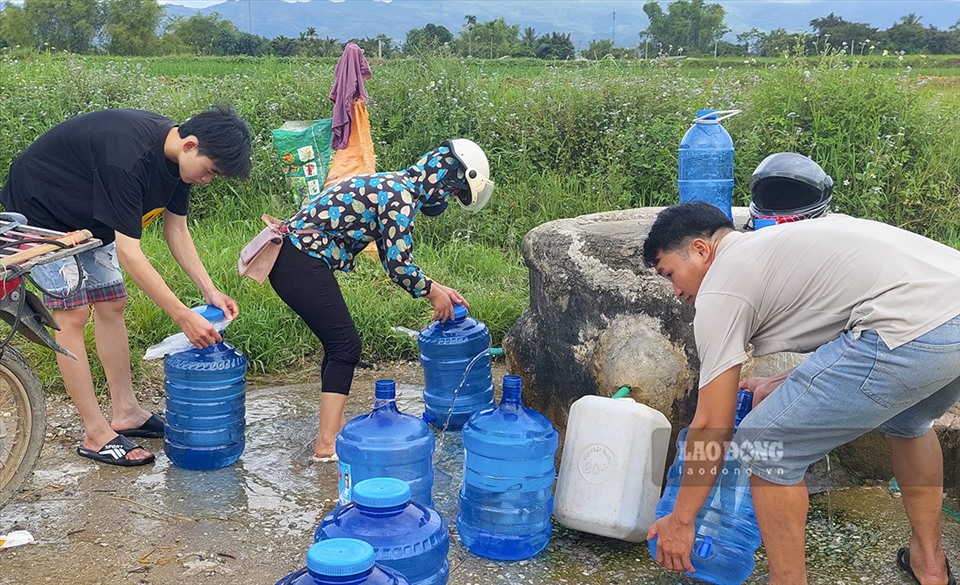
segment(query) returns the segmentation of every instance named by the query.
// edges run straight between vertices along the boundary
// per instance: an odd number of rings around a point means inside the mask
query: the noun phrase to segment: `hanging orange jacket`
[[[372,140],[370,122],[365,103],[359,99],[354,102],[352,114],[352,122],[348,140],[344,148],[334,151],[330,168],[328,172],[324,188],[327,188],[346,178],[357,175],[370,174],[376,172],[376,159]]]

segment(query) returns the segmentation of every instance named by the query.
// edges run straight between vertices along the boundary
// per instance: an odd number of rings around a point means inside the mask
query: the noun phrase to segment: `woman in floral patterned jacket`
[[[321,401],[318,433],[313,450],[316,460],[336,461],[335,438],[345,423],[344,407],[361,354],[361,342],[334,275],[334,271],[350,271],[357,255],[371,242],[375,242],[382,265],[392,280],[415,298],[426,297],[433,307],[433,319],[452,319],[454,305],[468,305],[460,293],[427,277],[414,262],[412,234],[417,212],[433,217],[444,212],[451,197],[472,212],[485,206],[493,190],[487,159],[482,149],[468,139],[451,139],[425,154],[412,166],[404,170],[351,177],[331,186],[311,199],[283,225],[288,233],[270,277],[271,284],[282,300],[296,312],[319,339],[324,350],[321,366]]]

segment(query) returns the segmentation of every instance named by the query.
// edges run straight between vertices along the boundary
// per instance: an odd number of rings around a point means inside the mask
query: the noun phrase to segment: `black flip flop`
[[[165,420],[157,414],[153,414],[140,426],[136,428],[116,431],[117,433],[126,437],[145,438],[163,438],[164,434],[164,428]]]
[[[100,463],[121,466],[139,466],[151,463],[156,459],[153,454],[146,458],[137,460],[130,460],[125,457],[132,450],[143,447],[134,443],[122,435],[119,435],[107,443],[98,451],[94,451],[83,447],[82,445],[77,448],[77,452],[80,456],[91,459]]]
[[[920,582],[916,577],[910,565],[910,554],[909,547],[901,547],[897,553],[897,563],[900,569],[912,577],[919,584]],[[948,561],[947,564],[948,581],[947,585],[957,585],[954,576],[953,577]]]

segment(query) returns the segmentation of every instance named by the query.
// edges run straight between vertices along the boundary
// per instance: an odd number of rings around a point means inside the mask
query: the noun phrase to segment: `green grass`
[[[471,314],[488,324],[497,345],[528,304],[528,276],[520,257],[521,239],[531,228],[551,220],[600,211],[675,203],[677,146],[698,108],[739,109],[744,112],[724,123],[737,145],[734,204],[747,205],[749,174],[768,153],[792,149],[815,157],[836,181],[835,209],[900,225],[960,248],[960,58],[868,55],[861,58],[827,55],[815,58],[621,61],[552,63],[535,60],[396,60],[374,65],[374,77],[366,83],[379,170],[401,169],[449,136],[468,136],[487,148],[496,188],[492,203],[481,214],[469,215],[454,207],[441,217],[417,221],[416,258],[427,274],[461,291],[471,303]],[[57,55],[15,55],[0,51],[0,179],[4,179],[10,161],[40,133],[69,116],[105,107],[134,107],[156,111],[179,120],[226,98],[250,123],[254,133],[254,170],[248,183],[219,182],[193,191],[190,226],[208,269],[220,286],[241,304],[242,316],[228,331],[228,337],[249,354],[253,372],[273,374],[317,360],[318,343],[269,288],[236,276],[236,251],[259,230],[259,214],[287,215],[295,209],[279,170],[269,132],[286,121],[330,117],[334,60],[205,58],[119,59]],[[413,341],[390,330],[393,325],[418,329],[428,322],[429,302],[412,299],[387,279],[378,265],[361,258],[356,271],[339,278],[363,338],[365,360],[416,356]],[[132,285],[128,321],[135,355],[177,329],[175,324]],[[146,232],[143,247],[177,294],[190,305],[201,302],[197,291],[177,269],[155,227]],[[47,383],[57,379],[52,358],[32,351]]]

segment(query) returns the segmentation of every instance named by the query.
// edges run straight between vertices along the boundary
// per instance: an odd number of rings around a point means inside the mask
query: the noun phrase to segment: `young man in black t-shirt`
[[[238,304],[215,286],[198,255],[186,222],[191,185],[208,183],[217,175],[246,179],[250,170],[250,132],[246,123],[230,107],[216,106],[179,125],[158,114],[134,110],[104,110],[76,116],[45,132],[14,161],[0,197],[5,210],[24,214],[32,225],[64,231],[87,229],[104,242],[102,247],[79,254],[84,278],[79,291],[65,299],[44,295],[60,327],[55,340],[78,357],[77,361],[58,354],[58,363],[65,385],[81,416],[85,433],[78,454],[103,463],[128,466],[150,463],[155,456],[126,437],[162,438],[163,420],[139,406],[132,388],[129,343],[124,318],[126,297],[120,265],[140,288],[177,322],[193,345],[203,348],[222,339],[214,328],[177,298],[140,248],[142,230],[162,214],[164,237],[175,260],[200,290],[206,302],[221,308],[229,319],[238,316]],[[92,305],[94,309],[96,349],[106,376],[112,403],[112,417],[109,423],[100,411],[89,366],[83,333]],[[70,261],[35,268],[34,276],[43,287],[55,293],[66,291],[76,279],[76,264]]]

